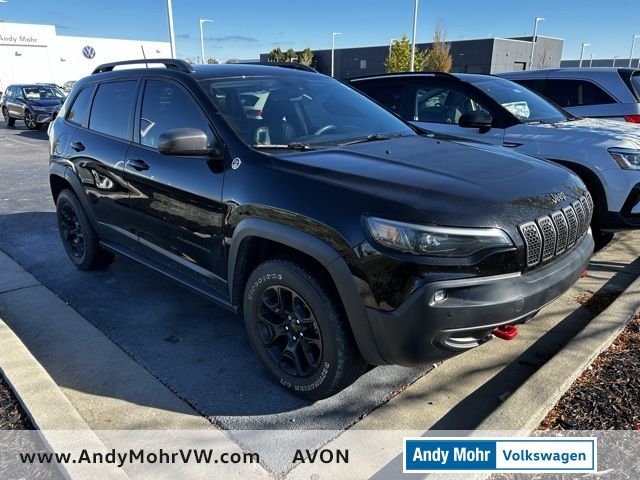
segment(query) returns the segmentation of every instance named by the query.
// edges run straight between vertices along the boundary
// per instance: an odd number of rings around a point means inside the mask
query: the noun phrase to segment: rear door
[[[615,106],[618,102],[612,95],[603,88],[591,81],[584,79],[567,79],[553,78],[549,77],[546,81],[543,95],[556,104],[565,109],[574,115],[592,117],[599,117],[603,118],[615,116]],[[613,110],[610,106],[614,106]]]
[[[80,179],[97,221],[100,236],[103,240],[116,242],[131,248],[137,246],[137,239],[131,231],[126,229],[130,209],[128,204],[129,192],[127,184],[123,177],[125,157],[131,143],[135,102],[139,84],[138,79],[127,79],[87,86],[78,93],[66,114],[65,122],[68,127],[68,146],[65,153],[73,165]]]
[[[135,122],[135,140],[127,154],[125,173],[131,190],[130,201],[132,212],[131,230],[139,236],[140,248],[144,255],[187,276],[205,283],[226,294],[226,284],[221,277],[226,269],[223,246],[223,229],[225,210],[222,201],[223,171],[221,158],[205,156],[170,156],[160,153],[157,147],[160,135],[170,130],[181,128],[197,128],[208,134],[210,146],[214,146],[218,141],[205,114],[184,86],[167,78],[149,78],[144,82]]]

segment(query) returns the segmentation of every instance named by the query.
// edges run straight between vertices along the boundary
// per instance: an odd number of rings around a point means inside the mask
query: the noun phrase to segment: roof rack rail
[[[423,75],[424,76],[443,77],[452,79],[459,80],[459,78],[452,74],[447,72],[433,71],[408,71],[404,72],[393,72],[374,74],[349,77],[342,80],[349,81],[355,81],[368,79],[388,77],[419,76]]]
[[[115,67],[119,66],[128,65],[153,64],[163,64],[168,69],[172,69],[182,71],[188,73],[192,73],[196,70],[190,64],[183,60],[176,59],[154,58],[147,59],[131,60],[106,63],[98,66],[91,74],[95,74],[113,71]]]
[[[256,65],[275,66],[285,68],[287,68],[315,73],[319,73],[317,70],[309,66],[305,65],[301,63],[293,62],[273,62],[267,61],[269,62],[242,62],[242,64]]]

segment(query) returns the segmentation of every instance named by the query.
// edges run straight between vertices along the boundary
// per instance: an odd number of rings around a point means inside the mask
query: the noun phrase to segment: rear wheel
[[[15,119],[10,117],[8,110],[6,107],[3,107],[2,110],[3,117],[5,122],[7,126],[13,126],[15,123]]]
[[[24,115],[24,122],[26,127],[30,130],[37,130],[41,127],[40,126],[37,121],[36,117],[32,112],[28,111],[26,111]]]
[[[102,249],[99,244],[99,239],[80,203],[74,193],[66,189],[60,192],[56,204],[56,211],[59,234],[66,252],[71,261],[81,270],[91,270],[101,268],[109,264],[113,260],[114,255]]]
[[[315,400],[331,396],[349,385],[365,372],[367,365],[357,348],[341,306],[312,269],[284,259],[274,259],[259,265],[250,276],[245,289],[243,306],[245,323],[251,345],[266,367],[282,386],[303,397]]]

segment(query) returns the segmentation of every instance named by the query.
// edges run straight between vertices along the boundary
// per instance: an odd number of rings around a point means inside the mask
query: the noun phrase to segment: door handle
[[[149,169],[149,165],[141,159],[131,159],[127,161],[127,164],[137,171],[142,171],[147,170]]]
[[[77,152],[80,152],[85,150],[85,146],[81,143],[83,142],[76,141],[71,143],[71,148]]]

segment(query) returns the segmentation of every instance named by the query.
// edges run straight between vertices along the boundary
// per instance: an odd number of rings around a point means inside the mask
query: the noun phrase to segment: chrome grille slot
[[[532,268],[549,261],[561,255],[576,245],[581,238],[588,232],[594,206],[592,199],[588,192],[576,201],[560,210],[554,211],[550,215],[537,218],[535,222],[527,222],[518,226],[524,240],[527,264],[527,268]]]
[[[577,238],[578,228],[578,218],[574,209],[570,206],[569,206],[562,209],[568,223],[569,231],[568,230],[567,248],[569,248],[575,244]]]
[[[532,267],[536,265],[540,262],[542,251],[542,237],[538,228],[534,222],[529,222],[518,226],[523,236],[526,245],[527,265],[528,267]]]
[[[580,200],[582,204],[583,208],[585,212],[585,223],[584,228],[585,232],[587,231],[590,224],[592,215],[593,213],[592,209],[592,205],[589,202],[586,196],[583,196]]]
[[[581,237],[585,230],[586,216],[584,210],[580,201],[574,201],[572,205],[577,215],[578,219],[578,223],[577,238]]]
[[[541,232],[543,241],[542,254],[542,262],[546,261],[550,259],[555,255],[557,238],[556,230],[550,217],[546,216],[537,219],[537,223]]]
[[[587,191],[586,190],[585,195],[586,199],[589,206],[590,216],[593,216],[594,210],[594,203],[591,194]]]
[[[566,250],[569,230],[569,227],[566,219],[562,212],[558,211],[551,214],[551,217],[554,223],[557,234],[557,239],[556,256],[562,253]]]

